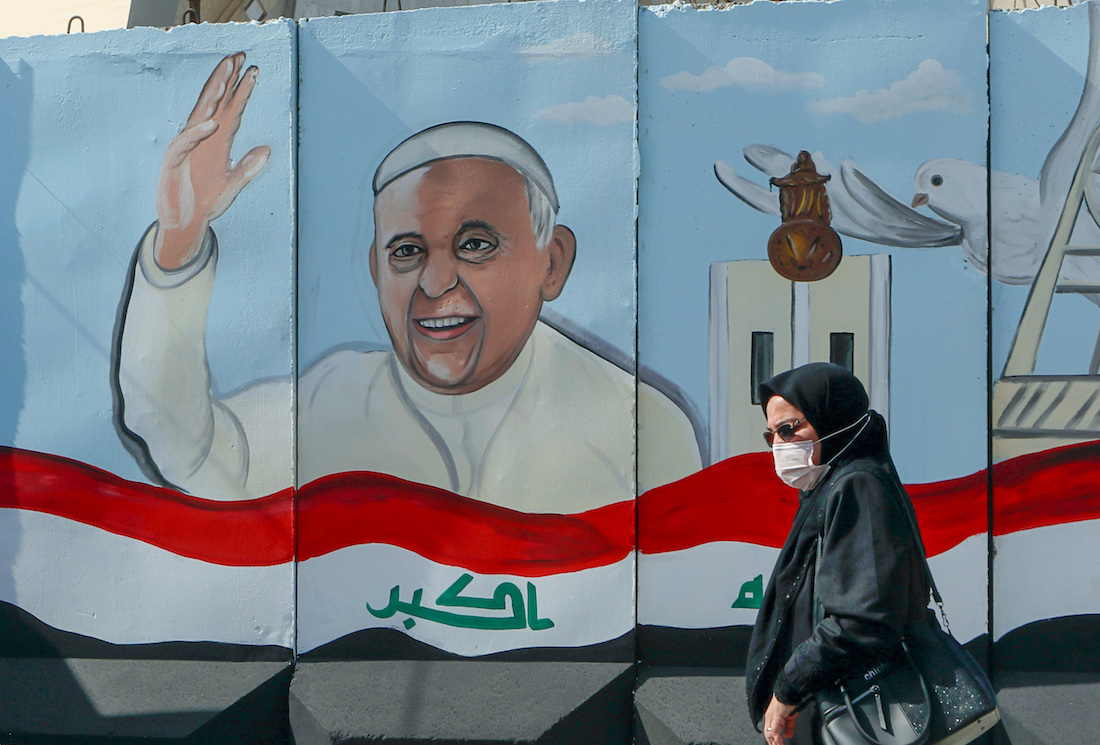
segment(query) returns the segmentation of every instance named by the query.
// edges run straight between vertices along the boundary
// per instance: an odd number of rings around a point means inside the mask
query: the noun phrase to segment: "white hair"
[[[521,174],[523,181],[530,213],[531,228],[536,240],[536,247],[542,249],[552,240],[557,219],[557,211],[545,194],[534,182],[525,175]]]
[[[372,182],[373,191],[376,196],[391,183],[408,173],[429,166],[433,162],[455,158],[480,158],[502,162],[510,166],[523,178],[530,214],[532,231],[535,237],[537,247],[542,248],[552,240],[559,205],[552,177],[543,160],[531,145],[514,133],[499,126],[481,122],[450,122],[422,130],[403,141],[388,154],[379,165]]]

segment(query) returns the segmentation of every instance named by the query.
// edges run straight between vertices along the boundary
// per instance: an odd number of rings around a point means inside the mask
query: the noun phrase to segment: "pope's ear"
[[[542,250],[546,252],[549,262],[547,274],[541,288],[541,296],[544,301],[551,301],[560,296],[574,263],[576,250],[576,239],[572,231],[564,225],[555,225],[552,238]]]
[[[375,243],[372,241],[369,251],[368,258],[368,265],[372,281],[377,288],[378,282],[378,274],[376,265],[377,257],[377,252]]]

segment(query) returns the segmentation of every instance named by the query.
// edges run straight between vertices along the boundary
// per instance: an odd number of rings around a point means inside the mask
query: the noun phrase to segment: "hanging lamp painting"
[[[842,247],[840,237],[830,226],[831,215],[825,184],[832,176],[818,174],[808,151],[801,151],[787,176],[769,179],[772,185],[779,187],[782,224],[771,235],[768,242],[768,257],[773,268],[786,279],[797,281],[814,281],[826,278],[836,269],[842,259]]]

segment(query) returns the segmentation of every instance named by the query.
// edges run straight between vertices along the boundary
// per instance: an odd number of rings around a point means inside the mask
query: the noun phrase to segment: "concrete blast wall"
[[[1093,188],[1100,106],[1100,7],[989,14],[979,0],[758,3],[715,10],[594,0],[505,4],[242,25],[209,25],[0,40],[0,383],[0,741],[251,743],[757,743],[743,698],[747,641],[800,497],[775,477],[755,384],[808,361],[830,361],[854,371],[888,424],[896,467],[909,491],[954,634],[992,671],[1005,723],[991,738],[1020,745],[1055,742],[1054,700],[1074,731],[1097,728],[1100,387],[1098,324],[1100,229]],[[789,176],[797,160],[821,176],[796,185]],[[812,229],[793,218],[816,209]]]

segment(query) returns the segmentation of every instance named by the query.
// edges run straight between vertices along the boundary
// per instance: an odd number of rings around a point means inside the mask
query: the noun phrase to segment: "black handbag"
[[[930,608],[926,618],[907,629],[900,649],[870,667],[839,681],[833,686],[815,693],[822,723],[821,735],[825,745],[965,745],[995,725],[1000,719],[995,693],[988,677],[973,658],[951,634],[941,598],[930,571],[911,506],[906,498],[901,505],[909,520],[934,599],[944,620],[945,631]],[[824,525],[822,519],[818,537],[814,600],[815,622],[824,616],[816,595],[817,569],[821,563]]]

